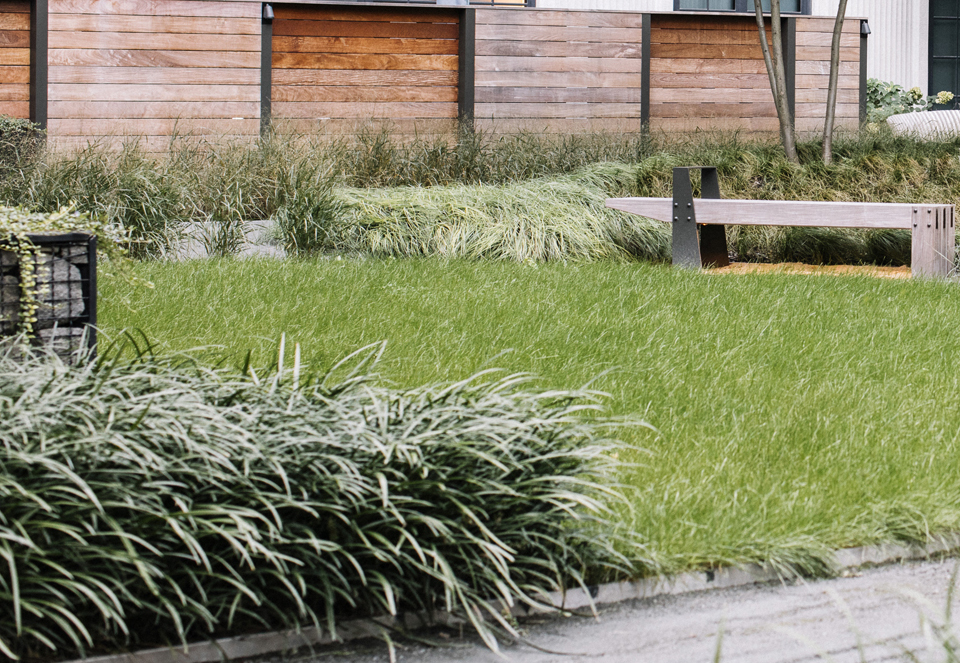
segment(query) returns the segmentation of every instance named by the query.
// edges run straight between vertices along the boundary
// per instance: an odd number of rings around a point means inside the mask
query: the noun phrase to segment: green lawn
[[[659,433],[638,426],[614,432],[642,451],[622,460],[633,509],[621,508],[624,525],[635,528],[648,542],[648,551],[667,572],[712,563],[763,559],[815,569],[825,549],[897,538],[923,538],[927,532],[960,528],[960,369],[960,288],[957,284],[884,280],[865,277],[737,276],[681,272],[658,266],[607,263],[530,266],[487,262],[329,261],[238,261],[140,264],[134,269],[156,287],[133,291],[120,279],[101,279],[100,324],[108,334],[137,327],[166,351],[217,345],[236,363],[252,348],[256,364],[270,363],[281,335],[302,346],[304,361],[322,368],[360,346],[382,340],[389,342],[379,370],[384,378],[404,386],[461,379],[487,367],[534,373],[545,388],[573,388],[587,383],[610,394],[609,412],[648,421]],[[119,304],[127,293],[133,305]]]

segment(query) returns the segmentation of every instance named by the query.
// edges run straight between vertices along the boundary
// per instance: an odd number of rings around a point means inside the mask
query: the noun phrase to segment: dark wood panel
[[[641,64],[641,58],[608,58],[568,57],[564,58],[538,57],[484,56],[477,56],[475,67],[478,74],[482,71],[525,72],[612,72],[635,73],[640,72]]]
[[[176,101],[218,102],[231,101],[260,101],[260,86],[216,85],[172,85],[98,84],[51,84],[47,87],[50,101]]]
[[[0,49],[0,66],[28,66],[30,63],[30,48],[10,48],[8,49]]]
[[[641,45],[637,43],[620,43],[614,42],[601,44],[595,43],[537,42],[522,42],[508,41],[504,42],[488,41],[477,41],[476,46],[476,56],[545,57],[571,57],[635,59],[641,59]]]
[[[0,103],[0,114],[4,115],[8,115],[16,118],[29,119],[29,101],[5,101]]]
[[[148,118],[166,118],[170,119],[185,118],[259,118],[260,102],[127,102],[85,101],[50,101],[47,114],[51,118],[118,118],[125,119]]]
[[[120,67],[58,66],[48,67],[49,83],[96,84],[168,84],[191,85],[260,85],[260,70],[251,68],[197,68],[175,67]]]
[[[100,49],[123,50],[164,50],[187,51],[243,51],[260,53],[261,37],[248,35],[163,34],[109,33],[75,32],[49,32],[49,49]]]
[[[29,31],[0,31],[0,48],[16,48],[29,49],[30,45],[30,35]]]
[[[698,45],[678,44],[664,44],[650,43],[651,59],[723,59],[762,60],[763,56],[759,43],[755,45],[723,44],[702,44]]]
[[[3,84],[29,84],[30,80],[30,70],[28,66],[4,66],[0,68],[0,81]]]
[[[601,43],[610,42],[631,42],[640,43],[642,39],[642,28],[606,28],[594,27],[487,25],[476,25],[476,40],[513,41],[556,41],[597,42]]]
[[[260,52],[191,52],[167,50],[149,51],[106,49],[50,49],[48,56],[49,66],[102,66],[147,67],[256,68],[259,72],[260,62]],[[29,51],[27,48],[27,63],[29,63]]]
[[[380,86],[368,87],[347,85],[343,86],[274,86],[272,90],[272,103],[285,102],[337,102],[344,103],[367,102],[457,102],[457,87],[426,87]]]
[[[652,30],[664,29],[683,30],[708,30],[757,32],[757,25],[753,16],[709,15],[671,15],[659,14],[653,18]]]
[[[390,71],[370,70],[363,71],[349,70],[284,69],[273,70],[272,79],[274,85],[296,86],[305,85],[332,85],[336,86],[349,85],[369,86],[382,85],[428,86],[456,86],[458,82],[458,71],[431,71],[397,70]]]
[[[49,30],[57,32],[107,32],[130,33],[184,33],[188,34],[257,35],[261,34],[261,21],[250,18],[195,17],[109,15],[101,16],[85,14],[52,14],[49,18]]]
[[[477,103],[475,107],[475,117],[482,118],[583,118],[594,117],[601,118],[640,117],[640,104],[604,103],[583,103],[579,104],[557,103]]]
[[[421,54],[457,55],[459,51],[458,40],[438,39],[401,39],[333,37],[273,37],[273,53],[348,54]]]
[[[29,32],[30,28],[30,13],[22,13],[4,12],[0,9],[0,30],[8,30]]]
[[[459,35],[459,28],[457,23],[400,23],[371,20],[367,21],[331,21],[289,20],[276,19],[273,24],[273,37],[284,36],[375,37],[393,37],[447,39],[457,39]]]
[[[261,13],[261,4],[254,2],[218,2],[210,0],[197,1],[193,0],[48,0],[50,14],[87,14],[104,15],[117,14],[151,16],[197,16],[259,18]]]
[[[639,89],[642,83],[642,73],[622,73],[616,72],[606,73],[581,71],[559,72],[526,72],[496,71],[479,71],[474,74],[477,90],[481,87],[560,87],[617,88],[622,87]]]
[[[651,117],[666,118],[745,118],[776,117],[776,108],[772,100],[768,103],[651,103]]]
[[[371,20],[404,23],[459,23],[459,12],[453,9],[413,8],[367,7],[356,7],[309,5],[293,6],[275,6],[275,20],[312,20],[335,21],[366,21]]]
[[[641,92],[640,88],[573,88],[479,87],[475,91],[475,103],[568,103],[572,102],[607,103],[640,103]]]
[[[756,30],[752,31],[689,30],[664,30],[656,29],[651,31],[651,44],[685,44],[689,45],[718,44],[749,45],[759,48],[760,40]],[[768,43],[772,43],[772,36],[768,38]]]
[[[359,70],[370,69],[393,70],[439,70],[456,71],[458,67],[458,55],[402,55],[380,54],[340,55],[331,54],[322,56],[323,67],[327,69],[354,69]],[[311,54],[293,54],[275,53],[272,60],[274,69],[293,68],[316,69],[320,63],[320,58]]]
[[[565,10],[534,9],[490,8],[476,7],[476,21],[478,29],[482,25],[502,25],[591,27],[638,28],[642,26],[642,14],[635,12],[608,12]]]
[[[30,88],[28,84],[12,84],[4,82],[0,84],[0,101],[25,101],[29,102],[30,98]]]
[[[277,102],[272,105],[272,113],[279,118],[391,118],[457,118],[458,108],[456,103],[393,102],[385,103],[352,103],[348,104],[333,102]]]
[[[0,0],[0,12],[5,13],[18,14],[30,14],[31,0]]]

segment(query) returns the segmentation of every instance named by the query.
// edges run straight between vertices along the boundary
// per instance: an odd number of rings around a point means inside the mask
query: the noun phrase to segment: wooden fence
[[[754,19],[748,15],[625,12],[430,6],[361,6],[293,2],[270,5],[271,16],[263,17],[263,3],[235,0],[0,0],[0,112],[45,123],[53,141],[66,146],[138,136],[150,150],[163,150],[173,135],[255,137],[268,122],[299,131],[348,132],[369,121],[386,121],[404,131],[446,131],[464,116],[491,131],[544,130],[571,132],[594,130],[690,132],[699,129],[777,131],[777,121]],[[791,102],[800,132],[812,132],[822,125],[829,65],[830,19],[791,16],[783,21]],[[865,42],[858,19],[847,19],[842,44],[837,126],[855,129],[863,113]]]

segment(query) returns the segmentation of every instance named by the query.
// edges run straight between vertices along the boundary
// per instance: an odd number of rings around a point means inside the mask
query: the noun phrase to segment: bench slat
[[[911,229],[913,211],[921,206],[904,203],[884,203],[788,201],[711,199],[698,199],[694,202],[696,213],[696,219],[699,224],[825,227]],[[617,198],[606,200],[607,207],[667,222],[673,221],[672,198]],[[927,208],[936,206],[922,205]]]

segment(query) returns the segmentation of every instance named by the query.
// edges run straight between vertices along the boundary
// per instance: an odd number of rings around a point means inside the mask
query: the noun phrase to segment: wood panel
[[[823,129],[830,64],[830,48],[834,24],[833,19],[808,19],[797,21],[796,104],[796,130],[802,134],[820,133]],[[838,101],[836,109],[836,127],[855,131],[859,125],[859,83],[860,41],[858,20],[846,20],[841,38],[840,73],[838,83]]]
[[[723,130],[776,131],[778,126],[776,112],[760,45],[760,38],[754,18],[749,16],[657,15],[651,25],[651,109],[651,127],[666,131]]]
[[[271,105],[273,117],[289,128],[297,129],[328,120],[358,120],[366,118],[443,120],[456,118],[458,111],[459,11],[444,8],[358,7],[276,5],[273,32]]]
[[[483,121],[483,126],[501,131],[566,127],[569,131],[583,131],[586,123],[599,122],[606,130],[617,124],[636,131],[640,128],[642,84],[642,15],[637,13],[590,12],[558,10],[526,10],[477,8],[476,13],[475,116]]]
[[[261,3],[252,2],[167,0],[49,0],[48,112],[49,133],[57,146],[79,145],[92,141],[115,146],[135,135],[143,138],[142,146],[163,146],[173,135],[192,134],[199,136],[256,136],[259,130],[260,92]]]
[[[30,33],[31,27],[30,0],[5,0],[0,6],[0,113],[23,119],[30,119]]]

